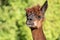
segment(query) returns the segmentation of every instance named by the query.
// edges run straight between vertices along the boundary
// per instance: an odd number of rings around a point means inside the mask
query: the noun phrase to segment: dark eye
[[[38,16],[38,18],[41,18],[41,16]]]

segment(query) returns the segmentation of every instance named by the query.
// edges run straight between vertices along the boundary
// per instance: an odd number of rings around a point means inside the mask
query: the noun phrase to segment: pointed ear
[[[41,8],[41,12],[44,14],[47,9],[48,5],[48,4],[47,0],[46,0],[42,7]]]

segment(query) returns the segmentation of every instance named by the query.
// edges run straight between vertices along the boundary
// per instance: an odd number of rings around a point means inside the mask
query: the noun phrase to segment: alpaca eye
[[[38,16],[38,18],[41,18],[41,16]]]

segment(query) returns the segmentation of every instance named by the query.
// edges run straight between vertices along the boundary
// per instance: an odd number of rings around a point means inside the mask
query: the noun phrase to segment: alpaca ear
[[[44,14],[47,9],[48,5],[48,4],[47,0],[46,0],[42,7],[41,8],[41,12]]]

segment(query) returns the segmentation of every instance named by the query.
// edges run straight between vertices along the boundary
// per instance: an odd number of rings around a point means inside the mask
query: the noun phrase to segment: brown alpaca
[[[26,22],[29,27],[31,30],[33,38],[33,40],[46,40],[45,35],[44,35],[42,27],[44,18],[44,14],[48,6],[47,0],[41,8],[39,5],[38,5],[31,8],[27,8],[26,11],[27,21]]]

